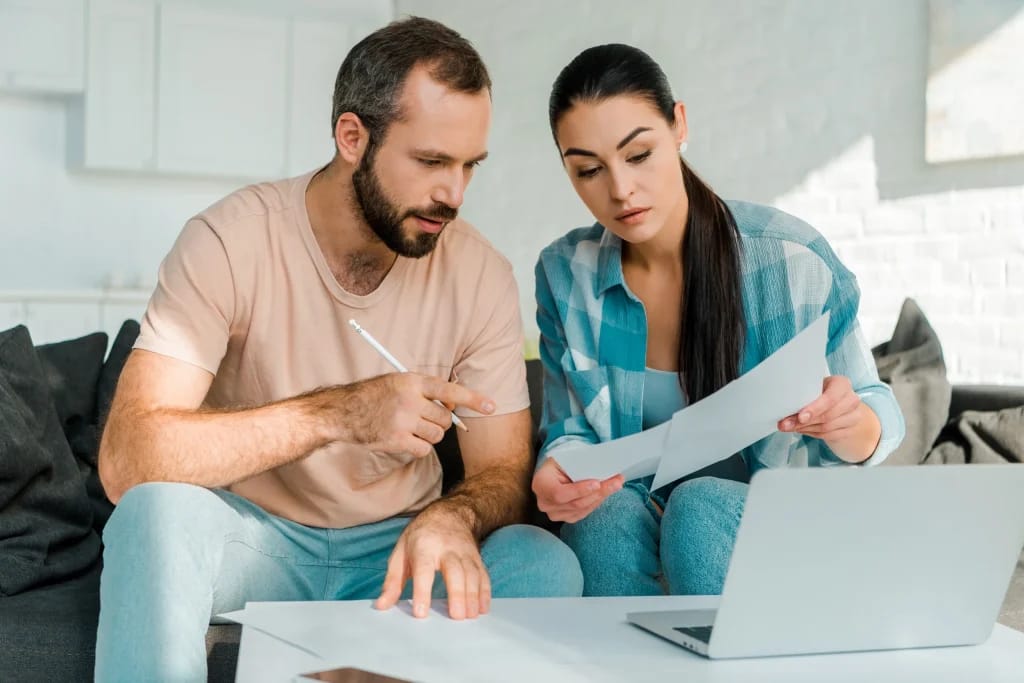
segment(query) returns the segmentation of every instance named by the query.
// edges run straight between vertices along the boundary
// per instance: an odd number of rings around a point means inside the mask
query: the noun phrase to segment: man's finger
[[[479,568],[481,573],[480,582],[480,613],[484,614],[488,613],[490,608],[492,595],[492,586],[488,570],[481,560]]]
[[[431,601],[432,588],[437,568],[433,562],[420,558],[412,558],[413,599],[413,615],[421,619],[428,615]]]
[[[469,619],[474,619],[479,616],[481,609],[480,599],[481,583],[481,571],[477,563],[467,558],[462,564],[465,576],[464,584],[465,588],[465,617]]]
[[[441,571],[448,597],[448,606],[449,616],[455,620],[463,620],[466,616],[466,575],[462,564],[459,558],[450,554],[441,560]]]
[[[424,419],[420,419],[414,432],[415,436],[422,440],[432,444],[437,444],[443,439],[445,432],[439,425]]]
[[[437,425],[443,430],[447,430],[452,425],[452,418],[451,416],[452,408],[439,405],[432,400],[424,398],[420,410],[420,414],[423,419]]]
[[[381,594],[375,604],[376,608],[382,610],[389,609],[395,605],[400,598],[402,590],[408,577],[403,543],[399,542],[396,546],[389,560]]]
[[[446,404],[465,407],[482,414],[491,414],[495,409],[494,401],[485,396],[460,385],[438,380],[427,383],[424,388],[424,395],[431,400],[436,399]]]
[[[421,458],[430,456],[434,451],[433,446],[430,442],[418,437],[410,435],[406,435],[406,437],[400,441],[401,446],[398,452],[405,453]]]

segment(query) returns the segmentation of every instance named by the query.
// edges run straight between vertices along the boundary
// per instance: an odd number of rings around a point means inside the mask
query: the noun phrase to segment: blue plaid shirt
[[[572,231],[543,250],[535,269],[541,359],[545,374],[540,461],[564,447],[605,441],[641,432],[647,341],[647,324],[644,304],[626,287],[621,262],[622,241],[600,224]],[[824,238],[806,223],[777,209],[748,203],[728,201],[741,235],[742,293],[747,328],[740,373],[749,371],[827,311],[831,312],[826,353],[830,374],[848,376],[856,393],[877,415],[881,424],[881,440],[867,464],[880,463],[901,443],[905,432],[904,420],[890,388],[879,380],[871,352],[863,337],[857,318],[860,294],[854,275],[840,262]],[[742,453],[752,473],[763,467],[834,465],[843,463],[822,440],[797,434],[777,432],[746,448]]]

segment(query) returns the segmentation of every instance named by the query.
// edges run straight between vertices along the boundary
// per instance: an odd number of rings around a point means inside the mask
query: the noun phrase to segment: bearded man
[[[302,176],[241,189],[189,220],[163,264],[138,339],[122,373],[100,447],[99,468],[105,491],[117,506],[106,527],[95,680],[206,680],[204,634],[213,615],[243,607],[247,601],[374,599],[381,610],[411,596],[414,616],[426,617],[432,597],[447,597],[450,618],[472,618],[487,611],[491,597],[579,596],[583,586],[578,562],[568,547],[540,528],[522,524],[531,472],[530,425],[518,293],[510,265],[476,230],[456,216],[474,169],[485,157],[491,113],[490,79],[479,55],[462,36],[435,21],[413,18],[389,24],[356,44],[340,67],[334,90],[332,120],[335,156],[326,167]],[[458,434],[466,478],[442,498],[440,468],[434,448],[452,423],[452,408],[468,429]],[[400,374],[348,326],[354,318],[411,371]]]

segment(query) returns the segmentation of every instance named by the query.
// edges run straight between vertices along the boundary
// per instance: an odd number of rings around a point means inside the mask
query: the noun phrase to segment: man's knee
[[[583,578],[579,563],[572,550],[552,534],[536,526],[520,524],[499,528],[487,538],[483,551],[484,560],[491,575],[495,597],[577,597],[582,594]]]
[[[224,505],[220,498],[210,490],[193,485],[177,483],[152,482],[138,485],[128,490],[121,498],[104,528],[103,539],[108,549],[123,542],[144,545],[152,543],[167,544],[173,543],[178,536],[188,534],[195,541],[204,520],[209,523]]]

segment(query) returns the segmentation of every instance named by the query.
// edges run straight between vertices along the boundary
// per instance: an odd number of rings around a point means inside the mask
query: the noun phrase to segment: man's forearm
[[[445,497],[428,506],[421,514],[449,513],[457,516],[467,524],[477,539],[481,540],[497,528],[524,521],[529,500],[528,493],[530,469],[518,464],[504,464],[491,467],[463,481]]]
[[[101,477],[111,499],[119,498],[131,486],[149,481],[174,481],[209,487],[225,486],[299,459],[338,439],[337,408],[331,411],[331,403],[338,403],[345,388],[333,388],[253,408],[233,411],[156,409],[125,405],[113,412],[103,434],[100,462]]]

